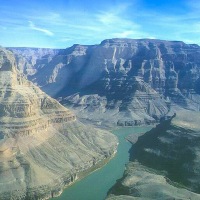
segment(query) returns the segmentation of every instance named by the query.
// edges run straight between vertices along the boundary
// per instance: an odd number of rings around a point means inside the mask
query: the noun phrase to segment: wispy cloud
[[[154,37],[154,35],[150,35],[141,30],[141,26],[132,20],[128,18],[125,14],[129,8],[130,8],[131,4],[124,3],[124,4],[120,3],[120,5],[113,6],[108,8],[103,11],[99,10],[96,13],[79,11],[78,10],[74,11],[68,11],[70,12],[55,14],[57,13],[52,13],[51,18],[48,23],[49,27],[54,27],[54,33],[61,38],[65,38],[66,37],[71,39],[69,40],[67,39],[68,42],[80,43],[85,44],[92,44],[101,42],[103,39],[117,37],[128,37],[133,38],[150,37]],[[39,20],[41,24],[45,24],[46,18],[41,18],[41,15]],[[59,41],[64,41],[60,39]]]
[[[64,48],[74,43],[87,44],[96,44],[107,38],[144,38],[154,38],[172,40],[181,40],[188,42],[196,43],[200,44],[200,14],[199,16],[200,3],[196,0],[184,0],[174,1],[174,7],[164,1],[160,1],[156,7],[152,6],[153,1],[145,0],[124,0],[123,2],[119,0],[103,0],[99,2],[92,1],[93,6],[88,5],[85,7],[84,0],[70,1],[71,3],[64,1],[58,1],[58,3],[49,3],[48,5],[44,2],[37,0],[32,2],[32,6],[24,6],[29,3],[20,2],[20,5],[16,4],[16,8],[5,1],[2,3],[8,6],[0,6],[1,10],[0,15],[0,44],[12,46],[16,44],[26,46],[36,46],[60,47]],[[50,39],[54,35],[54,40]],[[43,37],[45,35],[50,37]]]
[[[49,46],[50,44],[59,46],[66,47],[74,43],[87,44],[96,44],[107,38],[120,37],[140,38],[143,37],[152,37],[155,35],[150,35],[143,30],[141,28],[140,24],[136,23],[134,19],[131,18],[128,13],[133,10],[132,7],[137,0],[133,0],[131,1],[127,0],[124,2],[116,1],[116,3],[111,5],[109,2],[107,6],[97,9],[93,12],[90,10],[72,9],[68,8],[59,10],[45,9],[40,12],[41,10],[34,9],[33,7],[29,7],[28,10],[24,10],[23,14],[19,15],[18,13],[13,10],[9,10],[9,7],[3,11],[5,16],[3,20],[3,24],[9,24],[10,29],[15,30],[15,34],[16,40],[19,40],[23,35],[31,42],[35,45],[43,40],[42,33],[48,36],[54,36],[54,40],[49,40],[47,36],[44,42]],[[34,30],[38,32],[38,36],[33,35],[31,30]],[[28,20],[28,27],[24,25]],[[0,12],[0,26],[1,24],[1,14]],[[25,40],[23,40],[21,45],[26,46],[23,44]],[[17,18],[14,16],[17,15]]]
[[[46,29],[41,28],[36,26],[35,25],[32,21],[29,21],[29,27],[30,29],[38,31],[43,33],[49,36],[53,36],[54,34],[54,33]]]
[[[165,8],[159,9],[150,9],[142,5],[140,7],[133,17],[141,27],[140,26],[140,30],[149,34],[149,38],[156,38],[168,40],[176,40],[183,41],[187,43],[195,43],[200,44],[200,17],[199,13],[200,3],[195,0],[186,1],[188,0],[183,0],[180,5],[174,8],[169,7],[169,10]],[[170,9],[176,9],[178,12],[170,12]]]
[[[72,41],[72,38],[62,37],[64,38],[60,38],[59,41],[62,42],[67,42]]]
[[[113,37],[119,38],[123,38],[132,37],[137,33],[135,32],[130,30],[130,32],[128,29],[127,31],[119,32],[120,33],[116,33],[112,34],[115,36]]]
[[[102,28],[105,32],[108,38],[109,37],[124,37],[122,38],[128,37],[139,38],[143,37],[147,37],[150,35],[141,29],[141,25],[135,22],[135,20],[127,17],[124,17],[124,13],[126,13],[126,9],[122,9],[120,13],[118,9],[116,10],[118,11],[114,10],[112,12],[109,10],[105,12],[99,12],[96,16],[96,18],[98,26]],[[127,8],[128,10],[128,6],[123,8]]]

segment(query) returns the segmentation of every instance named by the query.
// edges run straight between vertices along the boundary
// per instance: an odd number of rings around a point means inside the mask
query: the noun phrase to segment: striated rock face
[[[16,61],[17,67],[20,72],[30,76],[31,76],[38,72],[37,71],[41,69],[49,63],[50,63],[55,55],[57,55],[60,50],[58,49],[54,49],[36,48],[25,48],[27,47],[22,48],[12,47],[13,48],[8,48],[8,50],[12,51],[16,59]]]
[[[48,52],[45,49],[38,57],[36,64],[29,66],[34,73],[27,73],[32,81],[41,87],[46,92],[52,96],[57,97],[68,98],[61,103],[71,104],[75,111],[82,99],[88,99],[90,94],[92,99],[97,95],[96,101],[103,105],[107,102],[105,108],[98,108],[120,115],[119,119],[124,118],[124,112],[113,109],[110,107],[120,107],[120,102],[126,102],[127,106],[126,115],[138,114],[135,110],[130,108],[134,98],[137,99],[137,103],[141,105],[150,103],[155,108],[156,112],[148,112],[147,106],[142,108],[146,110],[142,116],[129,117],[125,121],[129,124],[130,120],[134,124],[134,120],[139,120],[146,121],[146,119],[155,120],[166,113],[167,108],[166,103],[172,102],[186,108],[195,110],[199,110],[200,98],[199,94],[200,60],[200,46],[193,44],[189,45],[182,42],[144,39],[139,40],[127,39],[109,39],[103,41],[102,44],[89,46],[85,45],[75,45],[64,50],[52,50]],[[11,48],[17,57],[19,57],[27,54],[26,59],[29,53],[22,49],[18,50]],[[94,106],[86,100],[89,108],[84,110],[84,119],[90,114],[89,109]],[[159,106],[155,103],[151,102],[152,98],[158,99],[159,96]],[[78,102],[75,101],[74,96],[77,92],[79,96]],[[105,116],[97,112],[101,119]],[[27,69],[26,65],[22,66],[17,67]],[[167,102],[161,101],[161,97],[167,100]],[[147,91],[151,91],[149,95]],[[76,95],[76,101],[78,96]]]
[[[89,120],[94,122],[109,126],[110,123],[120,126],[129,126],[140,125],[146,123],[148,124],[156,122],[156,120],[165,115],[168,111],[168,107],[166,102],[164,98],[162,97],[139,77],[133,77],[135,78],[128,79],[123,83],[124,85],[119,87],[117,90],[114,83],[112,86],[112,88],[101,96],[97,94],[93,95],[82,95],[78,93],[70,96],[63,99],[64,105],[71,106],[79,116],[83,119]]]
[[[127,168],[123,178],[114,186],[111,192],[117,195],[124,195],[141,198],[154,199],[168,199],[172,198],[179,199],[200,199],[200,156],[199,140],[200,138],[199,112],[179,110],[176,117],[172,121],[168,120],[163,122],[155,128],[141,136],[131,149],[131,161]],[[128,197],[123,199],[129,199]]]
[[[72,73],[70,76],[66,75],[66,87],[72,83],[68,81],[72,79],[76,80],[75,88],[82,88],[95,82],[102,78],[106,83],[109,79],[118,78],[122,79],[125,76],[140,76],[157,91],[163,93],[166,91],[179,89],[182,90],[194,89],[194,85],[199,77],[199,61],[200,47],[197,45],[191,45],[181,42],[177,42],[158,40],[143,39],[139,40],[127,39],[109,39],[104,41],[99,45],[88,46],[86,45],[75,45],[64,50],[39,49],[17,48],[8,48],[14,52],[17,57],[22,56],[24,60],[29,60],[29,67],[34,69],[43,68],[42,72],[40,70],[34,71],[36,80],[40,73],[45,73],[44,76],[47,85],[50,81],[50,76],[56,77],[62,75],[58,72],[63,68],[69,68],[68,71]],[[24,67],[24,73],[31,74],[26,72],[27,66],[20,62],[18,62],[18,67],[20,68]],[[63,64],[53,76],[53,72],[59,63]],[[35,82],[41,83],[39,79]],[[78,75],[79,79],[77,80]]]
[[[98,130],[88,126],[87,127],[81,123],[77,121],[75,115],[70,111],[61,105],[55,100],[51,98],[30,82],[23,77],[16,68],[15,60],[12,53],[0,47],[0,142],[0,199],[46,199],[57,195],[61,192],[63,187],[72,183],[76,180],[90,171],[90,168],[111,157],[116,152],[117,140],[113,135],[105,131]]]
[[[69,85],[74,74],[78,73],[82,68],[86,62],[85,54],[86,56],[87,47],[78,45],[75,45],[71,47],[66,49],[59,49],[25,48],[7,48],[14,53],[17,61],[17,65],[18,69],[28,76],[29,80],[30,80],[40,87],[51,96],[55,96],[57,94],[66,87],[69,91],[74,90]]]

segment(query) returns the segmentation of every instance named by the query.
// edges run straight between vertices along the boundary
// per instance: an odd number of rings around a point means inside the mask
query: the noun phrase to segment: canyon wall
[[[110,158],[116,153],[117,141],[116,137],[109,132],[95,129],[90,126],[86,126],[77,120],[76,116],[72,112],[44,93],[36,86],[25,78],[16,68],[16,62],[12,53],[0,47],[0,142],[0,199],[45,199],[59,195],[64,187],[72,183],[76,180],[90,172],[90,169],[100,163]]]
[[[162,122],[150,131],[139,137],[138,140],[129,139],[129,141],[133,141],[133,145],[130,151],[130,162],[127,166],[124,175],[110,191],[109,200],[116,199],[160,199],[189,199],[200,200],[200,170],[199,166],[200,162],[200,150],[199,146],[200,132],[199,120],[200,114],[198,112],[180,109],[181,110],[177,110],[176,117],[162,121]]]
[[[29,79],[39,86],[50,95],[59,99],[61,103],[71,107],[76,113],[79,112],[83,119],[89,120],[88,115],[98,124],[104,119],[108,121],[105,116],[109,116],[110,122],[117,124],[126,125],[146,123],[152,123],[157,121],[168,112],[170,104],[177,104],[182,107],[194,110],[199,110],[200,98],[199,94],[200,72],[200,46],[193,44],[186,44],[182,42],[145,39],[136,40],[132,39],[109,39],[103,41],[98,45],[80,45],[76,44],[69,48],[60,50],[34,49],[36,50],[11,48],[17,58],[25,54],[25,60],[33,54],[37,64],[28,65],[28,69],[32,69],[32,73],[28,72],[23,62],[18,59],[18,68],[23,68]],[[89,111],[94,110],[94,112]]]

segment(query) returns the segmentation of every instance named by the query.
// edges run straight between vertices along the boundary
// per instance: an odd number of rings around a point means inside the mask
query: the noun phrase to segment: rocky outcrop
[[[46,84],[50,83],[50,76],[58,79],[61,73],[53,74],[54,69],[58,68],[57,64],[62,64],[62,66],[57,70],[58,72],[64,70],[61,68],[69,68],[70,76],[68,74],[65,78],[66,82],[66,87],[71,84],[71,79],[76,80],[74,87],[77,88],[83,88],[97,81],[101,78],[106,82],[110,76],[111,79],[117,76],[120,78],[132,75],[141,77],[157,91],[160,93],[169,92],[176,89],[185,90],[194,89],[195,84],[199,77],[199,61],[200,47],[197,45],[191,45],[180,42],[144,39],[145,40],[121,39],[108,39],[110,40],[105,40],[99,45],[88,46],[86,45],[75,45],[64,50],[20,48],[8,48],[15,53],[15,56],[29,62],[28,66],[22,62],[18,62],[18,68],[22,69],[24,66],[24,72],[27,74],[32,75],[25,70],[29,67],[33,69],[36,69],[34,78],[38,78],[39,74],[44,73],[45,80]],[[35,82],[37,82],[42,86],[40,78]],[[40,68],[43,71],[36,70]]]
[[[16,68],[15,60],[12,53],[0,47],[0,142],[0,199],[45,199],[59,195],[63,188],[89,172],[92,167],[112,157],[116,150],[117,142],[116,137],[108,132],[95,129],[89,126],[86,126],[76,120],[76,116],[70,111],[40,90],[39,88],[27,80]]]
[[[75,45],[64,50],[52,50],[48,52],[46,50],[38,57],[37,62],[30,67],[34,73],[27,73],[30,80],[41,87],[47,93],[55,97],[61,97],[61,103],[65,103],[70,104],[75,111],[83,99],[93,99],[97,96],[96,102],[100,102],[101,106],[98,108],[119,115],[120,124],[135,124],[135,120],[150,121],[156,121],[159,116],[165,115],[169,102],[177,104],[183,107],[195,110],[199,110],[200,98],[198,89],[200,73],[200,46],[193,44],[186,44],[182,42],[145,39],[136,40],[130,39],[109,39],[103,41],[98,45]],[[133,106],[133,102],[140,107],[143,106],[144,114],[138,117]],[[89,104],[87,101],[88,109],[84,109],[82,113],[83,118],[87,118],[90,113],[89,108],[94,107],[93,103]],[[17,57],[25,55],[25,50],[21,49],[17,51],[11,47]],[[114,109],[120,107],[121,101],[125,106],[127,119],[121,121],[124,117],[124,107],[118,111]],[[149,106],[155,108],[150,111],[157,110],[153,113],[148,111],[147,105],[150,100]],[[100,121],[104,118],[104,114],[97,113],[100,118],[95,121]],[[78,103],[75,101],[74,96],[79,97]],[[157,103],[150,101],[156,99]],[[112,113],[109,118],[114,118]],[[22,66],[18,65],[18,68],[23,68]],[[26,64],[23,69],[27,69]],[[149,95],[147,90],[151,91]],[[162,111],[159,110],[162,106]],[[131,115],[136,115],[132,118]]]
[[[6,48],[11,51],[12,51],[15,57],[16,62],[18,70],[22,73],[27,75],[28,76],[32,76],[44,67],[45,66],[46,68],[48,64],[51,63],[52,60],[54,56],[58,54],[61,50],[57,49],[39,48],[25,48],[27,47],[21,48],[13,47],[11,48]]]
[[[116,83],[112,84],[109,91],[101,96],[97,94],[93,95],[82,95],[78,93],[65,98],[62,100],[63,104],[68,106],[72,108],[83,119],[91,121],[98,125],[111,126],[109,125],[127,126],[131,126],[156,123],[159,119],[167,113],[169,109],[166,100],[162,97],[139,77],[133,77],[135,78],[128,79],[121,85],[116,89]]]
[[[183,109],[177,111],[177,116],[172,121],[169,119],[163,121],[150,131],[141,136],[131,149],[131,161],[128,165],[123,178],[112,188],[111,193],[118,195],[127,195],[125,199],[129,199],[129,196],[140,198],[155,199],[168,199],[172,198],[179,199],[200,199],[200,169],[199,167],[200,161],[199,157],[200,153],[199,143],[200,139],[199,112],[181,110]],[[120,196],[115,198],[120,200]]]

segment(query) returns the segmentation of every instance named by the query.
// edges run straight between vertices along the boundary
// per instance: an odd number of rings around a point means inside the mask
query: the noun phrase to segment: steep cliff
[[[114,118],[115,115],[119,116],[115,123],[123,121],[125,112],[127,117],[126,124],[131,124],[139,123],[134,120],[145,121],[155,121],[162,116],[166,114],[168,109],[167,105],[169,102],[177,104],[183,107],[195,110],[199,110],[200,98],[199,94],[200,60],[200,46],[193,44],[186,44],[182,42],[144,39],[137,40],[131,39],[109,39],[103,41],[98,45],[75,45],[64,50],[60,50],[50,54],[46,53],[44,57],[38,57],[37,65],[31,65],[35,74],[29,74],[29,79],[38,85],[45,91],[52,96],[62,98],[62,103],[66,103],[72,107],[76,111],[78,107],[83,107],[78,103],[84,100],[88,107],[81,110],[84,118],[91,114],[89,109],[94,106],[90,99],[92,99],[102,106],[94,105],[101,110],[105,110],[112,113],[109,118]],[[99,121],[104,118],[104,114],[97,112],[96,113],[100,118],[96,120]],[[140,116],[138,114],[132,104],[138,104]],[[15,55],[22,55],[23,50],[19,51],[15,51]],[[126,107],[121,108],[121,103]],[[46,64],[42,61],[46,59]],[[156,98],[156,102],[151,100]]]
[[[70,96],[63,99],[62,103],[72,108],[83,119],[91,121],[96,122],[96,124],[108,125],[129,126],[140,125],[145,123],[149,124],[154,123],[163,116],[168,113],[168,107],[167,103],[163,97],[162,97],[139,77],[134,77],[127,80],[122,85],[117,88],[115,83],[113,84],[111,89],[102,94],[103,90],[99,89],[99,95],[91,92],[87,95],[83,95],[79,93]],[[100,86],[96,86],[92,85],[96,88]]]
[[[150,199],[168,199],[172,198],[179,199],[193,199],[197,200],[200,199],[200,157],[199,158],[200,152],[200,132],[199,119],[200,115],[199,112],[179,110],[176,117],[172,121],[168,120],[162,122],[150,131],[141,136],[136,143],[135,143],[130,151],[131,155],[131,161],[128,165],[123,178],[112,188],[111,193],[119,195],[116,199],[121,199],[120,195],[126,195],[125,199],[129,199],[129,197],[137,197],[143,199],[145,198]]]
[[[27,80],[16,68],[15,60],[12,53],[0,47],[0,142],[0,199],[45,199],[57,195],[61,192],[63,187],[72,183],[79,178],[85,175],[95,166],[109,159],[115,153],[117,144],[116,137],[108,132],[95,129],[89,126],[84,125],[78,121],[73,113],[61,105],[55,100],[50,97],[43,92],[36,86]]]
[[[53,57],[58,54],[61,50],[57,49],[39,48],[25,48],[27,47],[22,48],[12,47],[13,48],[8,48],[8,50],[12,51],[15,57],[17,67],[20,72],[30,76],[31,76],[38,72],[37,71],[41,69],[45,66],[52,61]]]

